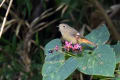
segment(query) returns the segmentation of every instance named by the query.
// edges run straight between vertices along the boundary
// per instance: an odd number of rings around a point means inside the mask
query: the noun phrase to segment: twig
[[[21,24],[22,26],[22,21],[18,23],[16,30],[16,36],[18,36],[20,30]]]
[[[58,11],[64,7],[65,5],[65,3],[63,3],[55,10]]]
[[[104,18],[108,25],[108,27],[112,33],[113,37],[117,40],[120,40],[119,34],[116,29],[111,20],[109,16],[108,16],[103,8],[97,0],[93,0],[93,1],[95,5],[100,11],[101,13],[104,17]]]
[[[4,28],[3,34],[4,33],[13,25],[13,24],[14,23],[10,24]]]
[[[10,0],[10,2],[6,13],[1,27],[0,34],[0,38],[1,38],[3,31],[7,18],[9,12],[12,4],[13,0]]]
[[[89,29],[87,30],[91,32],[92,30],[90,26],[86,25],[86,28]]]
[[[83,75],[80,71],[80,80],[84,80],[83,77]]]
[[[45,11],[38,17],[33,20],[30,25],[31,25],[31,27],[35,25],[37,24],[35,23],[37,23],[41,20],[41,16],[47,15],[48,13],[49,12],[54,9],[51,8]]]
[[[16,19],[12,19],[12,20],[6,22],[5,26],[7,26],[11,24],[16,22]],[[0,25],[1,27],[1,23]]]
[[[65,12],[68,8],[70,6],[67,5],[62,9],[61,18]]]
[[[110,7],[112,9],[108,10],[107,9],[107,13],[111,12],[109,16],[112,18],[119,12],[120,8],[120,4],[116,5],[114,5]]]
[[[3,0],[1,4],[0,5],[0,9],[1,7],[4,3],[6,0]]]
[[[54,14],[58,11],[64,7],[64,4],[60,5],[56,10],[53,11],[52,12],[53,8],[51,8],[43,12],[40,16],[33,20],[31,24],[30,23],[31,27],[34,27],[37,23],[46,18]]]
[[[26,26],[27,26],[30,30],[31,26],[28,21],[25,21]]]
[[[45,24],[47,25],[42,26],[44,27],[39,28],[33,32],[36,32],[41,31],[43,29],[56,22],[58,19],[57,19],[55,20],[54,20],[48,23]]]
[[[87,26],[85,23],[79,31],[82,37],[83,36],[84,36],[86,26]]]
[[[50,12],[46,14],[41,16],[41,15],[34,20],[33,21],[30,25],[32,26],[30,27],[33,27],[40,21],[52,15],[58,11],[53,11],[51,12]]]
[[[49,9],[43,12],[40,16],[43,16],[49,12],[53,10],[53,8],[49,8]]]
[[[19,19],[19,18],[15,12],[11,10],[10,11],[9,13],[14,17],[17,19]],[[2,7],[7,10],[7,5],[5,4],[4,3]]]
[[[38,46],[37,44],[35,44],[37,43],[33,40],[30,41],[37,46]],[[40,48],[44,51],[44,47],[41,45],[39,45]]]
[[[73,22],[76,22],[77,21],[72,13],[70,11],[70,16]]]
[[[37,27],[33,27],[33,29],[37,29],[42,26],[43,26],[48,22],[42,22],[37,25],[35,26]]]
[[[92,74],[90,77],[90,80],[94,79],[93,78]]]

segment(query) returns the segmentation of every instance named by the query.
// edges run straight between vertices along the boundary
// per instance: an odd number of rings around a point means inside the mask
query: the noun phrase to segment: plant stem
[[[12,5],[13,0],[10,0],[10,2],[7,10],[4,18],[3,21],[0,31],[0,39],[1,37],[3,32],[3,28],[4,29],[7,18],[8,15],[11,7]]]
[[[83,77],[83,75],[80,71],[80,80],[84,80]]]
[[[90,80],[94,79],[93,78],[93,76],[90,76]]]
[[[0,8],[1,8],[3,4],[4,4],[6,0],[3,0],[1,4],[0,3]]]

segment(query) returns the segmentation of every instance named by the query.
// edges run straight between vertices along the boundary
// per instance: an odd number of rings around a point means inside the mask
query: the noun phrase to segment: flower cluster
[[[82,46],[79,44],[74,44],[73,46],[72,42],[65,41],[65,45],[64,47],[68,52],[71,48],[74,52],[75,51],[77,50],[82,51]]]
[[[72,44],[72,42],[65,41],[65,44],[63,48],[64,49],[67,51],[71,51],[69,50],[76,51],[82,51],[82,46],[79,44]],[[49,53],[53,53],[53,51],[58,51],[59,49],[58,45],[56,45],[54,49],[50,50],[49,49]]]

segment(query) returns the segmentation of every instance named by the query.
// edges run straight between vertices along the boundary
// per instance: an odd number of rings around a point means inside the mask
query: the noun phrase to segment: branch
[[[44,27],[38,28],[38,29],[34,31],[34,33],[42,30],[43,29],[56,22],[58,19],[56,19],[48,23],[45,24],[47,25],[42,26]]]
[[[17,19],[19,19],[19,18],[15,12],[11,10],[10,11],[9,13],[14,17]],[[7,10],[7,5],[5,4],[4,3],[2,7]]]
[[[3,0],[1,4],[0,5],[0,9],[1,7],[4,3],[6,0]]]
[[[30,23],[31,27],[33,27],[40,21],[54,14],[58,11],[62,9],[64,6],[64,4],[63,4],[59,6],[56,10],[52,11],[54,9],[51,8],[43,12],[40,16],[33,20],[31,24]]]
[[[80,80],[84,80],[83,77],[83,75],[80,71]]]
[[[10,2],[6,13],[1,27],[0,34],[0,38],[1,38],[3,31],[7,18],[9,12],[12,4],[13,0],[10,0]]]

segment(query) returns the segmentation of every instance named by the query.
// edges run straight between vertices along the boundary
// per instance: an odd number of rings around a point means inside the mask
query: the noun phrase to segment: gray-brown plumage
[[[79,43],[83,43],[90,44],[96,46],[94,43],[88,40],[81,36],[79,32],[73,28],[66,24],[59,24],[58,28],[59,26],[59,29],[60,33],[61,32],[63,39],[67,40],[68,41],[73,43],[74,44]]]

